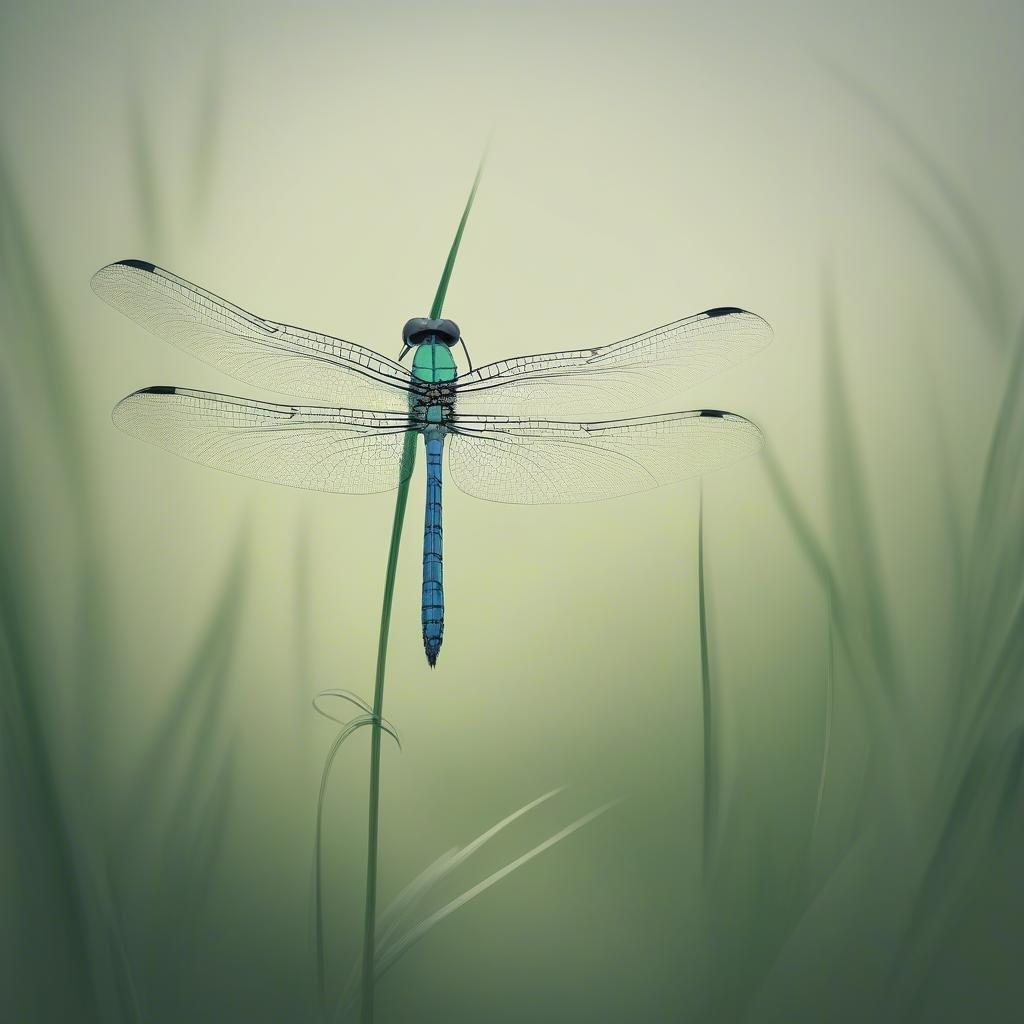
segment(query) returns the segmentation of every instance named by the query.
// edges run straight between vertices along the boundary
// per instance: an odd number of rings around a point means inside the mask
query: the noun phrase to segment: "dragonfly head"
[[[450,348],[455,346],[460,341],[460,329],[453,321],[446,319],[434,319],[423,317],[417,317],[409,320],[403,329],[402,335],[404,344],[408,347],[414,347],[428,340],[440,341]]]

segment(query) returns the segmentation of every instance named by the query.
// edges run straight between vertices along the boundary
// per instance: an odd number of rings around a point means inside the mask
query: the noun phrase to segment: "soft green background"
[[[392,496],[312,496],[207,471],[116,433],[108,410],[132,389],[162,383],[257,395],[146,334],[93,296],[88,277],[104,263],[129,256],[153,260],[265,316],[340,335],[397,356],[404,319],[426,313],[480,153],[493,132],[490,156],[444,309],[460,324],[476,361],[613,340],[714,305],[743,305],[771,321],[776,341],[762,355],[671,403],[733,410],[759,422],[799,504],[830,551],[853,633],[891,634],[895,652],[874,689],[852,655],[837,648],[827,779],[815,829],[824,737],[829,626],[826,594],[758,457],[704,481],[704,526],[719,824],[710,879],[702,884],[702,716],[697,584],[698,481],[595,505],[519,509],[445,492],[447,627],[438,670],[427,670],[419,633],[421,459],[399,568],[385,710],[404,746],[384,746],[381,885],[384,902],[428,863],[551,787],[568,789],[482,850],[433,901],[440,904],[598,804],[627,799],[444,921],[380,983],[378,1021],[1010,1021],[1021,1011],[1019,881],[1005,869],[1022,850],[1014,778],[1022,653],[1014,643],[991,761],[969,807],[1000,807],[994,827],[955,801],[966,764],[940,753],[944,724],[1014,632],[1022,563],[1002,559],[1006,630],[976,642],[967,672],[948,672],[967,621],[1002,622],[998,609],[956,602],[950,519],[968,539],[1019,310],[1024,14],[1016,3],[307,3],[4,3],[0,23],[5,305],[2,375],[6,499],[25,529],[9,529],[7,644],[37,650],[35,675],[10,661],[2,893],[4,1021],[114,1020],[107,926],[118,916],[143,1021],[308,1020],[313,969],[309,925],[313,813],[322,758],[336,731],[309,706],[316,691],[339,686],[370,696]],[[327,909],[332,986],[341,986],[359,949],[368,737],[363,731],[342,752],[329,796]],[[211,623],[217,669],[195,705],[192,739],[157,744],[201,634]],[[846,452],[823,370],[823,323],[831,300],[858,457]],[[206,798],[216,779],[224,845],[208,857],[182,823]],[[213,614],[240,542],[244,569],[228,583],[242,598],[231,630]],[[1012,539],[1019,532],[1020,494],[1011,490],[995,514]],[[987,258],[958,218],[961,202],[991,240]],[[46,424],[73,394],[78,416],[62,436]],[[877,697],[900,664],[903,711]],[[39,352],[57,337],[67,394]],[[964,836],[946,877],[950,804]],[[28,692],[39,698],[40,739],[21,723]],[[953,904],[922,925],[934,891]],[[122,804],[138,781],[143,803]]]

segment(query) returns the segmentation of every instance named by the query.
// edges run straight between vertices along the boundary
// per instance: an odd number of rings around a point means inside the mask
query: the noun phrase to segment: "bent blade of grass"
[[[392,943],[378,958],[377,974],[378,978],[392,967],[406,952],[440,922],[537,856],[580,829],[621,802],[621,798],[609,802],[584,815],[440,908]]]
[[[372,716],[373,710],[370,704],[357,694],[351,691],[340,689],[330,689],[322,691],[315,696],[312,702],[314,709],[322,716],[343,726],[348,725],[348,720],[344,720],[326,711],[322,705],[323,699],[328,697],[343,700],[357,707]],[[386,719],[381,719],[381,728],[392,736],[400,750],[402,745],[398,734],[392,724]]]
[[[327,1009],[324,907],[323,830],[326,795],[333,764],[344,742],[361,727],[377,723],[380,729],[392,736],[400,748],[400,741],[397,733],[387,721],[377,721],[370,706],[356,694],[340,690],[319,693],[318,698],[325,696],[339,697],[364,709],[365,713],[346,723],[335,738],[325,758],[318,795],[315,822],[314,853],[314,891],[313,896],[315,923],[315,943],[318,999],[321,1009]],[[319,713],[335,721],[341,721],[320,708],[315,699],[314,706]]]

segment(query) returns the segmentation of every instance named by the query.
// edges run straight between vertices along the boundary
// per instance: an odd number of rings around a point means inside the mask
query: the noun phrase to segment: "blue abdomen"
[[[442,487],[441,470],[444,436],[443,432],[428,429],[424,433],[426,452],[426,504],[423,555],[422,614],[423,639],[427,660],[431,667],[435,665],[442,641],[444,626],[444,601],[442,567]]]

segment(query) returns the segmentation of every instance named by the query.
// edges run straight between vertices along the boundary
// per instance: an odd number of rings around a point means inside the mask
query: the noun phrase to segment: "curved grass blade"
[[[382,951],[377,971],[378,977],[384,974],[414,945],[443,920],[507,876],[540,854],[591,822],[621,801],[621,799],[609,802],[581,817],[451,901],[430,915]]]
[[[324,927],[323,866],[323,830],[324,812],[327,788],[334,761],[344,743],[358,728],[375,723],[375,718],[369,705],[356,694],[342,690],[320,693],[314,700],[314,706],[319,713],[343,726],[331,745],[325,758],[318,795],[315,826],[314,865],[314,897],[316,966],[317,970],[317,988],[320,1008],[325,1009],[327,1000]],[[337,697],[362,708],[365,713],[348,722],[344,722],[322,709],[318,703],[319,699],[326,696]],[[393,737],[400,747],[400,741],[397,733],[389,723],[381,721],[379,727]]]
[[[464,847],[455,847],[443,854],[403,888],[378,918],[378,931],[382,932],[379,942],[379,948],[384,948],[392,941],[403,920],[417,907],[430,890],[459,867],[483,846],[516,820],[564,790],[564,786],[548,792],[521,807],[483,833]],[[342,994],[339,1006],[350,1002],[354,995],[358,974],[358,962]]]
[[[429,868],[400,893],[380,918],[379,927],[386,928],[381,939],[382,946],[392,939],[404,915],[410,913],[431,888],[459,867],[482,847],[512,823],[564,790],[564,786],[552,790],[529,802],[500,821],[464,847],[456,849],[435,863],[436,871]],[[430,872],[429,879],[425,877]]]

